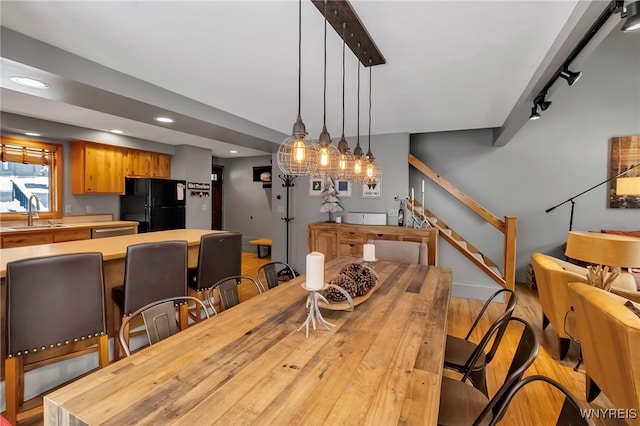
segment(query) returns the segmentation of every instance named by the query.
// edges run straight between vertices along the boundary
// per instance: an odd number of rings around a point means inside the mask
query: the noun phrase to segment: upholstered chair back
[[[616,407],[622,407],[626,409],[635,409],[640,417],[640,318],[623,304],[629,300],[598,288],[579,283],[571,283],[569,286],[574,307],[587,380],[587,391],[590,386],[589,380],[593,381],[612,403]],[[627,420],[636,425],[640,424],[640,418]],[[634,305],[640,309],[640,303]]]

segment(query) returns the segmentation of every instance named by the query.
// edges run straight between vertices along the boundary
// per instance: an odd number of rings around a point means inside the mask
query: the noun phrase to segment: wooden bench
[[[257,249],[257,254],[258,258],[271,257],[271,253],[272,239],[261,238],[257,239],[251,240],[250,239],[249,244],[256,245]],[[264,256],[260,255],[262,254],[261,250],[262,246],[266,248],[266,255]]]

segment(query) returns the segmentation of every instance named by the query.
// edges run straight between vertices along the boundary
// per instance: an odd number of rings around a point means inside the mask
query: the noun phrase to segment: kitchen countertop
[[[11,261],[37,257],[95,251],[103,254],[104,262],[125,257],[127,246],[132,244],[173,240],[187,240],[190,246],[199,246],[201,234],[214,233],[223,231],[192,229],[181,229],[179,230],[162,231],[127,235],[102,239],[93,239],[20,247],[0,249],[0,278],[5,278],[6,264]]]
[[[32,227],[27,227],[25,223],[0,227],[0,234],[4,235],[29,233],[36,232],[63,230],[93,228],[104,228],[125,226],[138,225],[138,222],[134,221],[95,221],[93,222],[63,223],[57,222],[51,225],[44,223],[37,223]]]

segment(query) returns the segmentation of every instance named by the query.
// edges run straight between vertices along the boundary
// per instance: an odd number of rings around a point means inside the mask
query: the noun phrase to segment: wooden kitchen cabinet
[[[128,149],[125,160],[125,176],[130,177],[147,177],[170,178],[171,164],[171,155],[161,153],[132,149]]]
[[[424,243],[428,245],[428,265],[437,265],[438,237],[438,230],[434,228],[426,229],[417,229],[405,227],[382,225],[361,225],[326,222],[316,222],[308,225],[308,251],[317,251],[325,254],[325,263],[339,256],[345,256],[357,258],[361,258],[363,253],[363,244],[370,240],[377,240],[382,239],[386,240],[409,241]]]
[[[50,231],[43,231],[41,232],[35,232],[23,233],[8,235],[2,235],[0,238],[2,248],[22,247],[25,246],[45,244],[53,243],[53,233]]]
[[[71,173],[71,194],[110,193],[124,194],[124,150],[120,147],[81,141],[70,141]]]

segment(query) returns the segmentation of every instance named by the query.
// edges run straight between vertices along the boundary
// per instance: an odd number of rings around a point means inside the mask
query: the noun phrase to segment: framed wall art
[[[319,178],[311,177],[309,180],[309,195],[313,197],[320,197],[322,192],[323,186],[323,178]]]
[[[337,191],[337,195],[340,197],[351,197],[352,195],[352,183],[346,180],[336,180],[335,182],[335,186]]]
[[[373,177],[368,179],[365,183],[362,184],[362,198],[382,198],[382,177]]]
[[[609,169],[609,178],[608,205],[609,208],[640,208],[640,135],[634,135],[631,136],[610,137]]]

